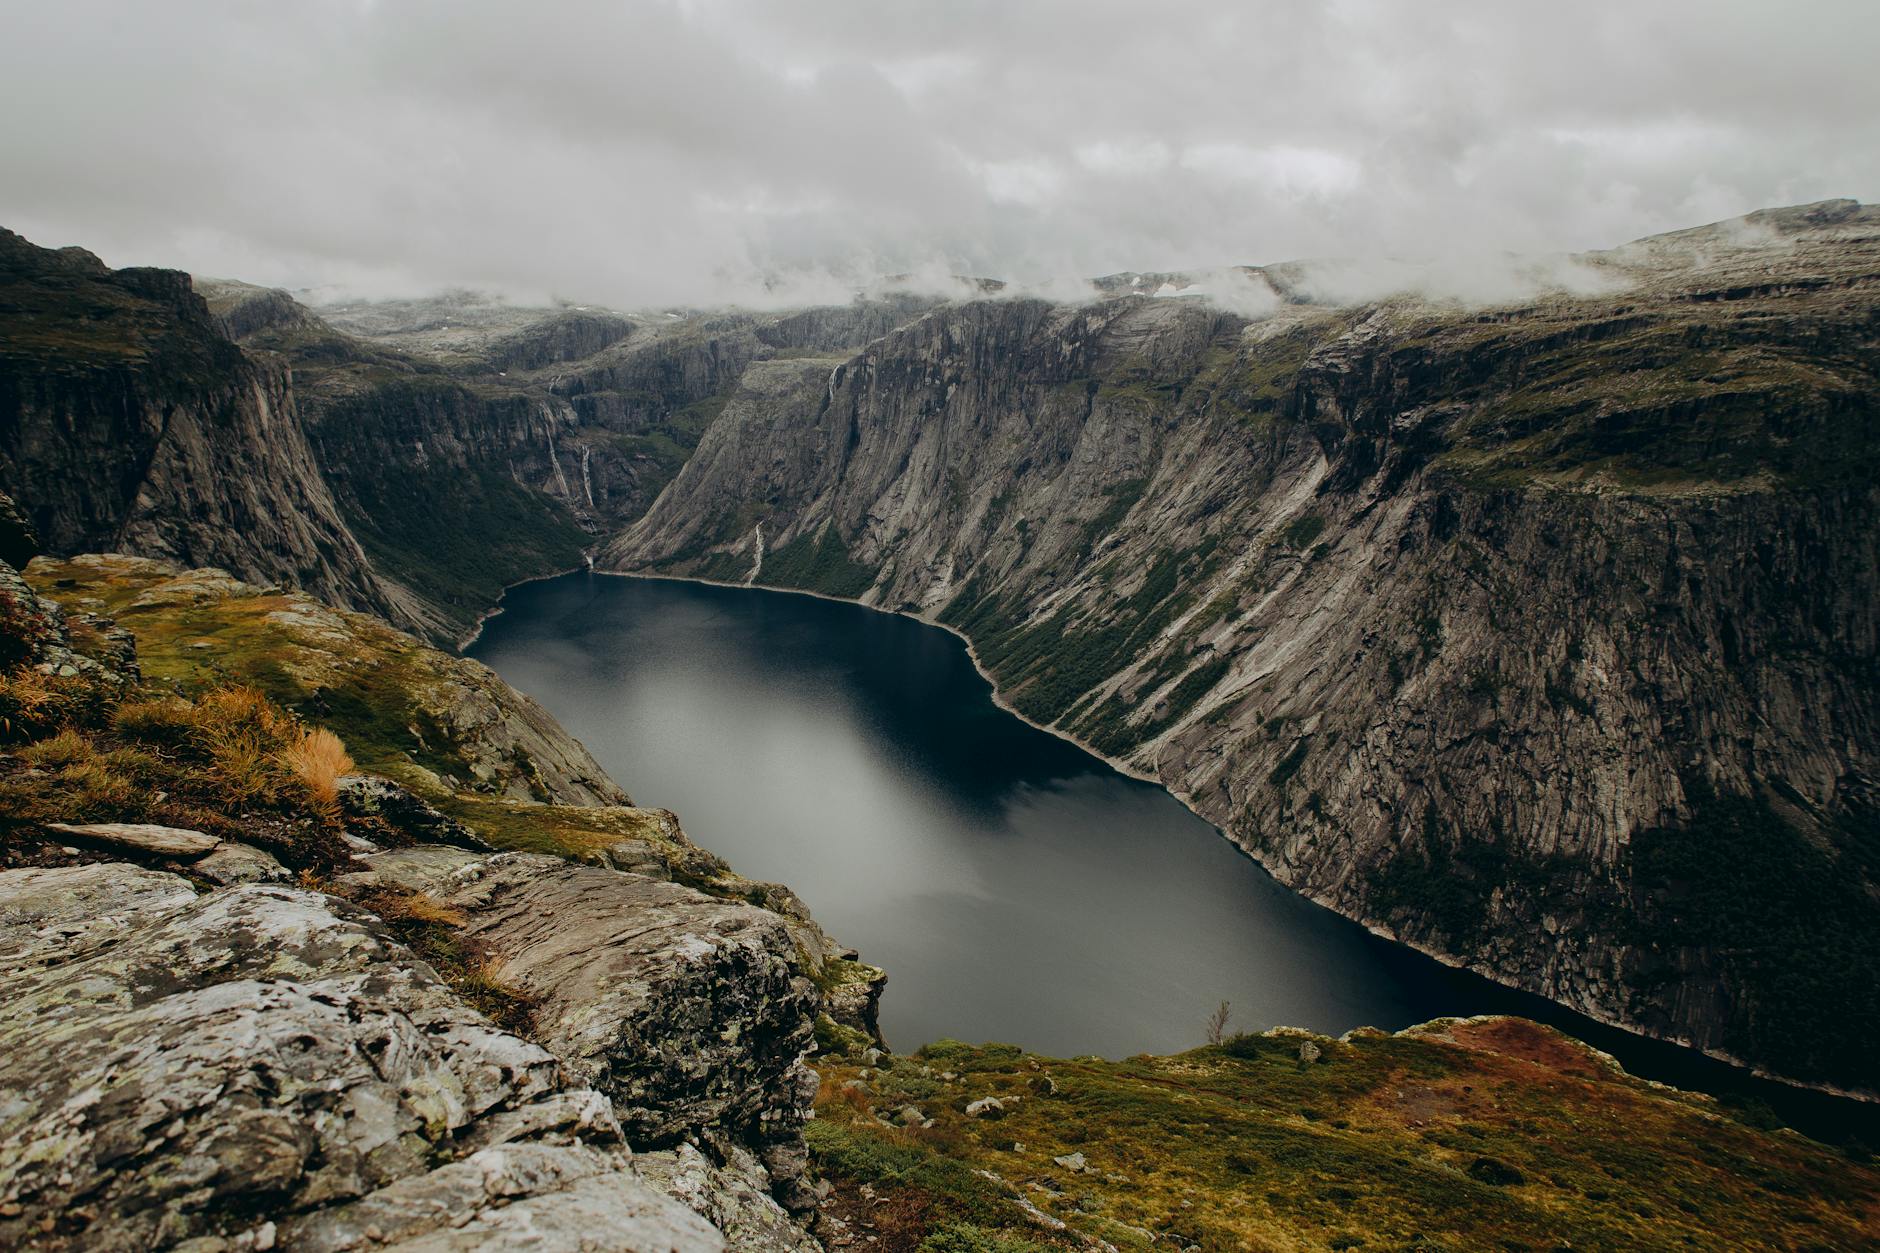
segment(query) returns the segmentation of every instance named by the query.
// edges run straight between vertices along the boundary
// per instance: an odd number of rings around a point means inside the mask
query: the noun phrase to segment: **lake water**
[[[1806,1117],[1814,1098],[1761,1082],[1690,1052],[1631,1036],[1422,957],[1290,893],[1161,788],[1123,776],[1089,754],[998,709],[957,638],[922,623],[856,606],[783,593],[581,573],[513,588],[471,653],[543,703],[643,805],[675,809],[690,837],[747,876],[789,884],[832,934],[890,973],[880,1019],[886,1039],[903,1052],[938,1038],[1008,1042],[1053,1055],[1173,1052],[1203,1044],[1207,1015],[1224,999],[1232,1006],[1231,1030],[1292,1024],[1335,1035],[1364,1024],[1392,1030],[1441,1015],[1510,1012],[1545,1019],[1620,1056],[1635,1072],[1713,1091],[1740,1087]]]

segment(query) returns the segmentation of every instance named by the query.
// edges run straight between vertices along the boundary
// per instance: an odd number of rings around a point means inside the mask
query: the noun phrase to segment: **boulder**
[[[427,893],[466,916],[465,935],[502,963],[502,978],[534,999],[534,1036],[564,1061],[574,1078],[607,1094],[628,1137],[651,1148],[708,1133],[751,1147],[771,1170],[781,1194],[790,1193],[802,1170],[801,1127],[812,1111],[817,1077],[802,1061],[812,1045],[818,996],[784,921],[762,908],[712,897],[676,884],[535,854],[506,853],[482,859],[462,850],[424,846],[375,854],[348,883],[375,882]]]
[[[293,877],[290,871],[271,855],[248,845],[224,841],[216,849],[190,866],[191,874],[221,886],[265,882],[276,883],[287,882]]]
[[[0,871],[0,1093],[0,1247],[139,1249],[186,1244],[192,1249],[373,1247],[718,1250],[722,1242],[704,1221],[637,1177],[608,1102],[567,1080],[550,1052],[490,1025],[362,911],[309,890],[253,884],[198,895],[183,878],[116,863]]]
[[[1003,1118],[1006,1112],[1005,1104],[995,1097],[986,1097],[968,1103],[964,1111],[970,1117],[980,1119],[995,1120]]]
[[[747,1151],[732,1149],[723,1165],[716,1164],[694,1145],[681,1143],[675,1149],[639,1154],[634,1158],[637,1172],[659,1189],[710,1221],[724,1236],[727,1249],[739,1253],[821,1253],[821,1247],[769,1193],[766,1173]]]

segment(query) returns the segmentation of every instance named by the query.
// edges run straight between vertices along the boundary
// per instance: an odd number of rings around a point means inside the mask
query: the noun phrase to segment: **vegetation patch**
[[[341,882],[319,884],[324,891],[350,899],[382,920],[398,939],[429,965],[459,996],[502,1029],[528,1038],[532,1033],[539,1000],[502,977],[503,962],[474,937],[464,931],[467,920],[463,914],[424,893],[415,893],[388,886],[360,887]]]
[[[350,475],[350,495],[344,499],[346,520],[375,564],[421,596],[452,614],[456,622],[468,625],[513,582],[580,565],[589,538],[560,501],[522,486],[498,471],[472,466],[454,466],[446,473],[423,473],[395,464],[376,474]]]
[[[778,587],[806,589],[840,597],[858,597],[874,583],[874,572],[853,560],[833,525],[827,523],[813,539],[808,533],[800,534],[786,544],[766,554],[760,577],[761,582]]]
[[[1880,1027],[1880,906],[1869,871],[1880,830],[1856,816],[1839,821],[1821,838],[1811,838],[1761,797],[1724,796],[1696,787],[1696,815],[1688,825],[1642,831],[1633,838],[1629,866],[1636,904],[1634,943],[1664,958],[1692,948],[1713,955],[1735,1002],[1726,1045],[1744,1056],[1781,1058],[1784,1071],[1798,1076],[1880,1087],[1880,1054],[1873,1049]],[[1649,980],[1655,963],[1639,972]]]
[[[1794,1135],[1772,1135],[1731,1117],[1707,1099],[1655,1088],[1609,1067],[1584,1047],[1540,1025],[1505,1018],[1417,1036],[1359,1032],[1345,1042],[1295,1034],[1245,1035],[1177,1056],[1059,1060],[1004,1046],[942,1042],[878,1068],[853,1055],[820,1058],[819,1118],[808,1127],[815,1166],[839,1200],[867,1189],[871,1204],[837,1212],[885,1219],[866,1231],[883,1250],[1080,1248],[1100,1239],[1120,1250],[1395,1249],[1858,1247],[1872,1239],[1880,1171]],[[968,1106],[990,1096],[1004,1107],[998,1119],[970,1116]]]

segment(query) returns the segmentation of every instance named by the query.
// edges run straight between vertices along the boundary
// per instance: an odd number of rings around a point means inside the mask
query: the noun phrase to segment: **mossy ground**
[[[122,558],[37,559],[26,573],[39,595],[114,619],[136,637],[140,665],[147,681],[187,693],[229,683],[255,687],[278,703],[339,733],[361,768],[409,782],[429,776],[464,776],[466,765],[426,697],[446,676],[441,667],[452,659],[364,615],[320,613],[328,619],[308,618],[305,598],[275,590],[246,588],[232,595],[197,571],[178,585],[175,571],[158,563]]]
[[[810,1145],[840,1204],[881,1251],[954,1249],[1082,1247],[1087,1236],[1123,1249],[1280,1250],[1361,1249],[1858,1249],[1880,1241],[1880,1171],[1862,1154],[1845,1155],[1791,1133],[1759,1131],[1709,1101],[1637,1081],[1553,1030],[1514,1018],[1441,1023],[1426,1034],[1357,1033],[1346,1042],[1289,1034],[1244,1036],[1186,1054],[1121,1061],[1044,1059],[1009,1046],[937,1043],[882,1070],[827,1057]],[[965,1106],[988,1095],[1006,1104],[1001,1119],[968,1118]],[[895,1127],[884,1122],[912,1104],[933,1126]],[[1067,1226],[1061,1233],[1026,1215],[1018,1197]],[[1082,1153],[1082,1172],[1053,1160]],[[1320,1055],[1302,1061],[1306,1042]]]

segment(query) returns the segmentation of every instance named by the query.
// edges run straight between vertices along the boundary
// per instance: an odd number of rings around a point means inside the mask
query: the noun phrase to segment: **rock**
[[[340,777],[336,785],[341,808],[351,818],[379,818],[414,842],[449,844],[487,852],[491,846],[467,827],[446,816],[402,785],[380,776],[354,774]]]
[[[1480,1156],[1471,1163],[1466,1172],[1472,1179],[1495,1186],[1517,1186],[1525,1183],[1525,1175],[1518,1169],[1494,1157]]]
[[[1298,1056],[1301,1065],[1308,1065],[1318,1062],[1322,1056],[1322,1049],[1317,1043],[1311,1040],[1302,1040],[1299,1045]]]
[[[520,1144],[484,1150],[430,1172],[401,1179],[350,1204],[284,1223],[282,1230],[285,1247],[315,1253],[386,1249],[428,1253],[450,1250],[525,1249],[547,1253],[656,1253],[715,1253],[726,1245],[708,1221],[625,1169],[626,1158],[581,1145]]]
[[[788,1191],[800,1169],[801,1128],[813,1105],[817,1077],[802,1061],[812,1044],[817,995],[782,919],[747,904],[720,900],[682,886],[536,854],[504,853],[483,859],[460,849],[423,846],[375,854],[349,882],[380,882],[427,893],[467,916],[464,932],[502,963],[503,978],[535,999],[535,1037],[561,1058],[576,1079],[607,1094],[623,1127],[636,1142],[657,1146],[709,1131],[750,1147]]]
[[[116,863],[0,872],[0,1003],[0,1228],[0,1246],[53,1249],[160,1247],[197,1239],[196,1249],[266,1248],[272,1222],[285,1246],[304,1249],[505,1247],[712,1250],[721,1244],[708,1224],[637,1177],[610,1106],[598,1093],[570,1084],[546,1049],[493,1028],[368,916],[328,897],[290,887],[245,885],[198,896],[182,878]],[[250,1225],[230,1236],[222,1225],[236,1212]]]
[[[925,1114],[917,1105],[906,1105],[897,1110],[892,1121],[897,1125],[904,1126],[924,1126],[927,1122]]]
[[[287,882],[294,876],[268,853],[244,844],[224,841],[210,853],[191,865],[191,873],[218,885],[229,886],[245,883]]]
[[[1088,1169],[1084,1154],[1081,1151],[1053,1158],[1054,1163],[1074,1173],[1080,1173]]]
[[[41,550],[39,540],[30,523],[20,511],[11,496],[0,491],[0,561],[20,570]]]
[[[979,1119],[997,1120],[1005,1117],[1006,1109],[1005,1104],[995,1097],[986,1097],[968,1103],[964,1109],[967,1116]]]
[[[85,613],[68,613],[56,600],[40,596],[12,565],[0,559],[0,648],[0,670],[28,664],[42,673],[70,678],[82,675],[122,689],[139,678],[134,646],[128,634],[107,620]],[[90,628],[83,653],[74,650],[71,629],[75,622]]]
[[[1032,1078],[1028,1085],[1032,1092],[1040,1096],[1049,1097],[1056,1095],[1059,1087],[1050,1075],[1039,1075]]]
[[[189,861],[204,857],[218,848],[222,842],[219,838],[193,830],[143,823],[107,823],[85,824],[45,823],[46,827],[85,842],[124,852],[180,861]]]
[[[17,869],[0,874],[0,958],[8,969],[28,962],[55,959],[58,954],[102,944],[145,914],[194,901],[197,895],[187,881],[177,876],[120,863],[69,867]]]
[[[637,1154],[634,1160],[636,1171],[651,1184],[705,1218],[723,1234],[727,1249],[739,1253],[820,1253],[820,1246],[769,1193],[766,1173],[747,1151],[734,1150],[724,1165],[715,1164],[692,1144],[680,1144],[675,1149]]]

